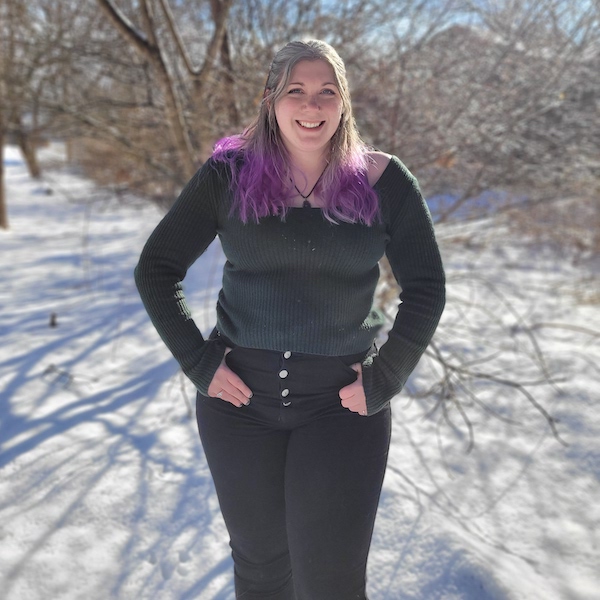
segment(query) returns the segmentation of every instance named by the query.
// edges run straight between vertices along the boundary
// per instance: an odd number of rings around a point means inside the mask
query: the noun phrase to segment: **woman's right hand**
[[[231,352],[231,348],[227,348],[221,364],[217,369],[208,388],[208,392],[209,396],[221,399],[225,401],[229,402],[237,407],[241,407],[249,404],[252,396],[252,392],[236,373],[235,373],[227,366],[225,358],[228,353]]]

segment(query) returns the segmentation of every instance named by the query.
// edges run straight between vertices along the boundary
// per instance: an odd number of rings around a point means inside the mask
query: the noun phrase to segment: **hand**
[[[342,406],[353,412],[355,412],[363,416],[367,416],[366,398],[363,385],[362,376],[362,367],[361,363],[356,363],[350,366],[356,371],[358,376],[355,382],[340,389],[339,394]]]
[[[252,396],[252,392],[241,379],[238,375],[233,372],[227,365],[225,359],[226,355],[231,352],[231,348],[226,348],[225,355],[220,365],[217,369],[208,388],[208,394],[209,396],[218,398],[230,403],[237,407],[248,405]]]

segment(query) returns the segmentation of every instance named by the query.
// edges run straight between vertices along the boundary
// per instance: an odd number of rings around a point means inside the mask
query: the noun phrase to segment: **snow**
[[[62,166],[59,146],[50,146],[42,155],[48,167],[43,183],[31,180],[15,147],[6,147],[5,159],[10,231],[0,231],[2,266],[0,278],[0,596],[3,600],[80,599],[232,600],[232,564],[226,534],[193,419],[193,386],[185,380],[148,320],[133,284],[132,271],[143,244],[161,215],[158,208],[136,200],[120,201]],[[433,401],[403,394],[395,400],[393,441],[369,565],[370,600],[590,600],[600,598],[600,418],[597,404],[600,387],[599,304],[583,302],[578,291],[595,283],[588,270],[547,252],[534,252],[493,225],[439,227],[449,278],[449,303],[437,343],[452,360],[470,356],[467,327],[480,328],[480,352],[496,355],[490,365],[528,380],[547,368],[556,382],[528,388],[542,407],[558,419],[559,443],[538,411],[515,391],[480,380],[471,382],[486,404],[501,414],[503,421],[463,398],[475,435],[474,449],[468,454],[468,429],[456,411],[450,413],[451,427],[431,410]],[[185,285],[198,324],[206,333],[211,329],[222,255],[215,243],[191,270]],[[412,391],[426,388],[439,366],[425,358],[411,380]],[[526,328],[534,323],[544,360],[543,366]],[[505,327],[514,327],[514,337],[501,337]],[[455,242],[468,235],[469,245]],[[58,326],[49,326],[53,312]]]

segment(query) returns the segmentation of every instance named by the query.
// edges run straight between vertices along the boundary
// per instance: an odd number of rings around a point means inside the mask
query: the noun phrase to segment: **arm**
[[[189,268],[206,249],[217,234],[217,206],[227,192],[228,183],[221,170],[217,171],[209,161],[196,174],[185,187],[171,209],[158,225],[146,243],[134,273],[137,287],[150,318],[162,339],[181,366],[183,371],[204,395],[208,395],[208,387],[225,354],[225,345],[220,339],[205,340],[193,320],[186,302],[182,287],[182,282]]]
[[[378,354],[362,365],[362,380],[367,402],[367,411],[370,416],[384,408],[392,397],[399,393],[427,347],[436,329],[445,304],[445,279],[442,263],[429,212],[415,179],[404,167],[395,162],[393,174],[386,179],[381,192],[384,197],[384,213],[388,226],[390,240],[386,252],[395,277],[402,289],[400,296],[401,303],[386,342],[380,349]]]

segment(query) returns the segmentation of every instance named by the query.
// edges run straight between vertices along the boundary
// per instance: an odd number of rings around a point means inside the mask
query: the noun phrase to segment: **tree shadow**
[[[193,392],[150,324],[133,284],[132,271],[143,242],[158,219],[154,211],[124,208],[129,225],[107,210],[95,211],[95,205],[67,207],[55,193],[55,209],[38,213],[35,207],[44,199],[34,194],[28,213],[25,196],[14,224],[9,249],[12,269],[0,274],[0,285],[13,298],[3,306],[0,327],[5,351],[0,355],[0,448],[2,532],[11,543],[11,559],[0,567],[0,584],[4,598],[20,598],[25,588],[56,598],[69,598],[86,588],[86,598],[140,598],[197,597],[214,587],[226,594],[231,578],[225,538],[212,482],[186,401]],[[217,246],[200,259],[185,284],[200,321],[209,324],[217,291],[213,263],[221,257]],[[90,562],[101,559],[104,552],[108,566],[95,572]],[[212,548],[220,547],[221,558],[212,556],[204,543],[209,537]],[[153,222],[132,228],[131,221],[146,219],[149,211]],[[56,310],[58,327],[49,327],[48,315]],[[84,579],[68,576],[70,572],[88,572]],[[43,229],[27,221],[45,221]]]

